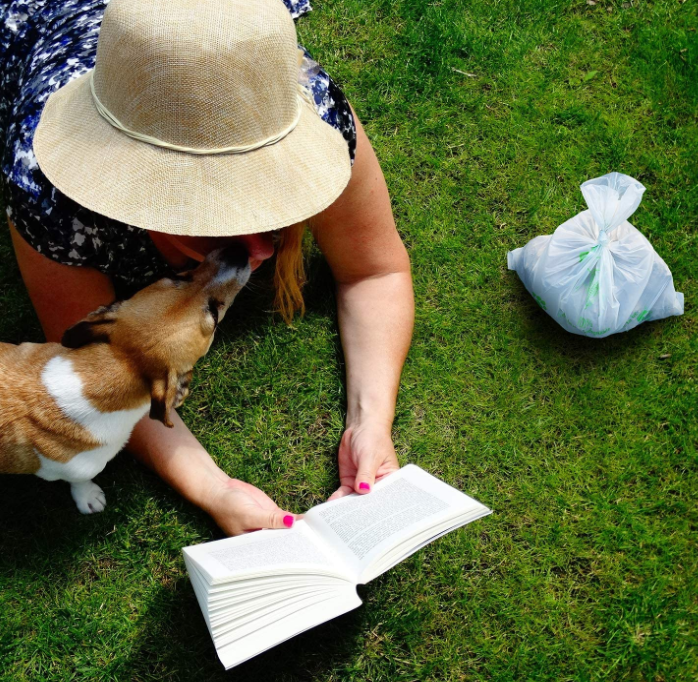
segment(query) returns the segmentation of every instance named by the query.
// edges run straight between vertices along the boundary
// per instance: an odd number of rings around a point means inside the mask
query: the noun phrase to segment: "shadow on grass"
[[[144,487],[133,481],[133,476],[128,476],[131,485],[123,485],[124,467],[112,463],[95,479],[106,492],[107,508],[102,514],[82,515],[77,509],[71,496],[69,484],[62,481],[48,482],[31,475],[0,475],[0,517],[3,521],[0,542],[0,575],[11,576],[16,582],[20,573],[25,581],[33,577],[45,579],[50,575],[53,586],[71,580],[77,567],[113,532],[116,525],[137,514],[144,506]],[[139,466],[131,461],[125,467],[134,469]],[[130,456],[123,454],[119,457],[125,460]]]
[[[516,313],[519,317],[519,326],[522,331],[521,336],[529,341],[532,347],[552,361],[560,361],[572,363],[585,372],[610,360],[621,360],[627,356],[636,356],[644,347],[648,349],[653,346],[661,336],[667,334],[671,326],[680,323],[681,318],[670,318],[644,323],[627,332],[616,333],[604,338],[593,338],[574,334],[565,330],[550,316],[533,302],[532,298],[517,276],[516,281],[510,285],[517,298]]]
[[[83,516],[76,510],[67,483],[43,481],[33,476],[0,476],[0,518],[4,519],[0,543],[0,581],[7,586],[40,584],[50,580],[52,593],[73,592],[86,580],[104,584],[96,589],[119,589],[120,577],[108,578],[99,572],[99,563],[105,557],[116,557],[122,571],[129,572],[129,562],[147,561],[147,556],[164,550],[181,564],[180,544],[186,544],[176,533],[181,524],[197,526],[208,537],[220,535],[208,516],[190,505],[126,454],[122,454],[96,479],[107,494],[108,508],[100,514]],[[328,672],[349,663],[355,655],[356,634],[361,631],[363,619],[362,611],[355,611],[304,633],[226,673],[219,661],[188,578],[176,570],[163,576],[154,576],[135,626],[139,634],[126,657],[118,657],[108,664],[115,679],[231,680],[265,680],[274,681],[326,678]],[[15,626],[5,622],[6,627],[0,635],[0,650],[25,635],[26,624]],[[149,516],[148,501],[158,499],[158,508],[177,522],[164,524]],[[144,545],[137,544],[139,530],[146,535],[152,530],[157,537],[140,537]],[[125,550],[124,537],[130,538],[133,547]],[[132,558],[124,561],[125,551]]]
[[[331,671],[349,664],[356,654],[356,637],[363,627],[363,614],[359,609],[307,631],[261,654],[229,671],[225,671],[217,656],[189,581],[183,579],[159,590],[150,600],[147,612],[140,620],[139,626],[143,634],[140,647],[129,659],[121,662],[119,667],[133,679],[151,679],[156,673],[162,679],[191,680],[249,680],[275,682],[328,678]]]

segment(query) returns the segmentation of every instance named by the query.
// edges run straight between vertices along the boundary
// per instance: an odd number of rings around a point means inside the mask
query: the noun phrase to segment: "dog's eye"
[[[170,279],[177,283],[185,283],[193,281],[193,271],[185,271],[183,272],[174,274]]]
[[[208,301],[208,310],[214,320],[214,324],[218,325],[219,317],[219,311],[223,304],[218,300],[214,298],[210,298]]]

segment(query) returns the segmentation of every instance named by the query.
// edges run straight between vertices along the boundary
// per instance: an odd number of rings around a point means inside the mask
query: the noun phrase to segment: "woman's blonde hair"
[[[298,223],[285,228],[280,233],[276,251],[276,259],[274,279],[275,295],[274,305],[276,310],[282,317],[286,323],[290,324],[297,311],[302,316],[305,311],[305,304],[301,290],[306,281],[304,262],[303,245],[306,223]]]

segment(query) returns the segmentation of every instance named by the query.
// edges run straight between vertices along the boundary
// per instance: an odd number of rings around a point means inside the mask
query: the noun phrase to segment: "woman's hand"
[[[340,481],[341,485],[329,499],[337,499],[353,492],[364,494],[371,491],[375,482],[399,468],[389,426],[376,423],[366,423],[359,426],[349,426],[344,433],[340,444],[338,457]]]
[[[228,479],[213,492],[210,499],[204,508],[227,535],[237,535],[254,530],[265,528],[291,528],[297,517],[290,513],[282,510],[263,492],[254,486],[236,479]]]

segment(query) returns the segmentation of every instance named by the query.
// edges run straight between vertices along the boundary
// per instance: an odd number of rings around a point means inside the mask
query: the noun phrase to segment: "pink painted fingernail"
[[[360,482],[359,489],[362,490],[370,490],[370,486],[368,483],[364,482],[362,482],[361,484]]]
[[[288,528],[292,527],[294,523],[294,517],[291,515],[288,515],[284,516],[283,521],[284,525]]]

